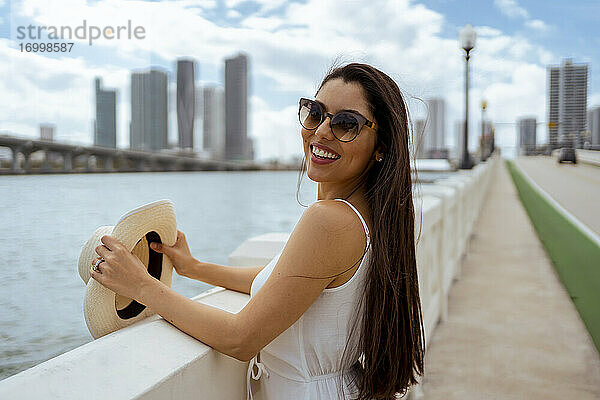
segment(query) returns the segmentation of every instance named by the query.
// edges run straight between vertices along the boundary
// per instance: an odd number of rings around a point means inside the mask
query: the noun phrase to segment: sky
[[[429,98],[444,98],[446,105],[446,145],[452,149],[456,144],[455,122],[464,118],[464,53],[458,42],[459,31],[467,23],[472,24],[477,32],[477,40],[470,62],[470,149],[477,148],[473,136],[480,131],[482,99],[488,103],[486,117],[496,124],[496,142],[507,155],[515,151],[517,118],[533,115],[538,121],[538,143],[546,143],[546,67],[570,58],[576,63],[589,63],[588,107],[600,105],[600,3],[589,0],[558,1],[492,0],[361,1],[343,0],[320,1],[244,0],[178,0],[170,1],[64,0],[53,2],[45,0],[0,1],[0,133],[24,137],[39,137],[39,123],[50,123],[56,125],[55,140],[91,145],[94,114],[93,80],[100,75],[105,87],[117,89],[117,146],[129,147],[130,72],[156,66],[169,73],[170,91],[175,91],[175,61],[181,56],[197,60],[197,86],[224,85],[224,60],[241,52],[249,56],[249,135],[253,140],[257,160],[291,159],[302,154],[300,128],[297,119],[298,97],[312,97],[329,67],[334,63],[366,62],[392,76],[403,92],[413,120],[426,117],[425,101]],[[84,24],[101,28],[123,26],[142,27],[143,38],[96,39],[89,45],[89,38],[69,40],[75,44],[69,53],[37,53],[20,51],[25,43],[60,42],[55,40],[21,37],[19,27],[35,26],[78,27]],[[169,142],[177,141],[176,120],[172,101]],[[201,147],[201,131],[196,129],[195,148]]]

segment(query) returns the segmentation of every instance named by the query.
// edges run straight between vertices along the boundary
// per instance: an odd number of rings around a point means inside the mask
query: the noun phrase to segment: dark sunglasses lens
[[[300,101],[299,119],[302,126],[307,129],[314,129],[320,124],[322,115],[321,110],[317,103],[306,100]]]
[[[336,114],[332,120],[331,123],[332,130],[337,139],[341,141],[349,141],[353,140],[356,136],[358,132],[359,123],[355,116],[350,113],[345,112],[341,112]]]

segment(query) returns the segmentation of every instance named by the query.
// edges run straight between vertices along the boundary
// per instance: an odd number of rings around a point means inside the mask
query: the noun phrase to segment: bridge
[[[12,157],[8,167],[0,168],[0,174],[62,173],[123,172],[220,170],[246,170],[269,169],[266,165],[248,161],[236,161],[203,159],[197,158],[195,153],[183,151],[163,152],[153,152],[93,146],[76,145],[44,140],[29,139],[5,135],[0,135],[0,147],[10,148]],[[32,153],[43,152],[42,162],[38,165],[32,164]],[[289,169],[297,169],[297,166],[290,166]],[[277,169],[288,169],[284,166]]]

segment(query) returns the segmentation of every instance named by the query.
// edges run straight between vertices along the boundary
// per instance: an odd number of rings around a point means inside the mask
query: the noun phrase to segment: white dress
[[[354,206],[343,199],[334,199],[344,201],[357,213],[364,227],[366,235],[366,252],[353,276],[341,286],[324,289],[317,299],[296,322],[267,345],[260,352],[260,362],[254,357],[250,362],[247,373],[247,399],[252,399],[250,379],[260,380],[260,390],[264,400],[294,399],[299,400],[338,400],[338,387],[339,365],[353,319],[357,317],[357,302],[363,290],[363,284],[371,251],[369,230],[363,218]],[[250,297],[258,292],[272,272],[283,250],[281,250],[255,278],[251,286]],[[349,399],[356,391],[356,385],[344,382],[344,399]],[[360,321],[357,321],[356,329],[361,330]]]

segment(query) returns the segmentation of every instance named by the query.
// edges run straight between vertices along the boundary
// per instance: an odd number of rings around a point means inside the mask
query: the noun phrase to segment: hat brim
[[[147,267],[150,275],[170,287],[172,282],[172,273],[173,267],[168,257],[151,249],[148,241],[161,242],[171,246],[176,242],[177,234],[177,227],[174,209],[172,202],[168,200],[160,200],[137,208],[123,216],[115,226],[103,226],[97,229],[83,247],[79,258],[78,267],[79,273],[82,279],[87,285],[83,307],[86,324],[90,332],[95,339],[132,324],[154,314],[152,310],[134,300],[120,296],[91,278],[90,270],[93,259],[97,257],[96,247],[102,245],[101,238],[105,235],[110,235],[119,241]]]

